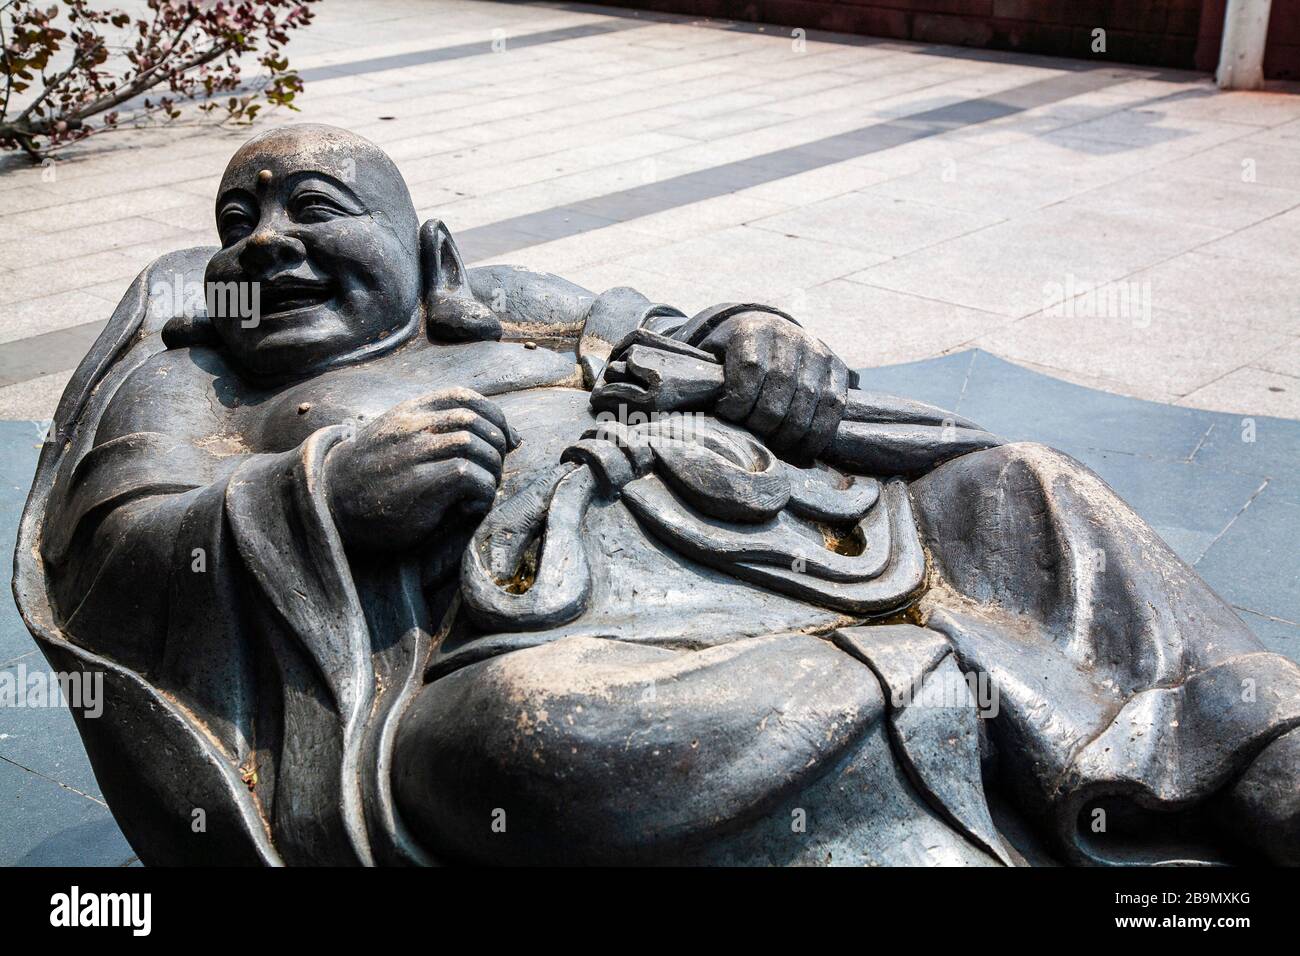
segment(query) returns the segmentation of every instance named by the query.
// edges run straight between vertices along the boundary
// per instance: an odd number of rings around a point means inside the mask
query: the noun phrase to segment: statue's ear
[[[493,340],[499,339],[502,334],[501,322],[491,309],[476,300],[471,292],[466,269],[451,234],[440,220],[432,219],[423,224],[419,233],[423,296],[428,333],[432,338],[451,342]]]

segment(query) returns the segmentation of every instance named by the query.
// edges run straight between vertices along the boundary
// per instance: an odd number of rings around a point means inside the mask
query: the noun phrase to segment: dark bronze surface
[[[418,222],[400,173],[379,148],[343,130],[308,125],[262,133],[235,153],[216,197],[221,247],[164,255],[135,282],[67,387],[21,523],[14,584],[22,614],[55,668],[105,674],[105,714],[77,720],[103,790],[131,843],[146,863],[684,862],[688,863],[1005,864],[1299,859],[1300,667],[1264,649],[1236,616],[1092,471],[1050,447],[1004,441],[942,408],[857,389],[852,373],[792,317],[759,303],[722,304],[691,317],[623,287],[596,294],[557,277],[499,265],[466,269],[446,224]]]

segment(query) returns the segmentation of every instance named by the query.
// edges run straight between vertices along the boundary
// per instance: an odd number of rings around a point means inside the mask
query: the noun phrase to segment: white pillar
[[[1216,75],[1217,86],[1226,90],[1247,90],[1260,89],[1263,85],[1263,62],[1272,0],[1228,0],[1225,15],[1221,49]]]

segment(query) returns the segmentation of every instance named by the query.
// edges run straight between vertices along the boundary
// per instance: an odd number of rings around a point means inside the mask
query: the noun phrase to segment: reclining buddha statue
[[[399,170],[378,147],[341,129],[297,125],[256,135],[228,163],[215,204],[220,246],[164,255],[139,277],[66,387],[21,524],[13,587],[26,622],[55,669],[104,675],[103,716],[75,715],[105,799],[145,864],[1045,864],[1300,861],[1300,667],[1262,647],[1242,622],[1096,475],[1066,455],[1036,444],[1007,443],[952,412],[857,387],[858,377],[789,315],[760,303],[722,303],[691,316],[625,287],[594,293],[553,276],[505,266],[466,267],[446,225],[419,221]]]

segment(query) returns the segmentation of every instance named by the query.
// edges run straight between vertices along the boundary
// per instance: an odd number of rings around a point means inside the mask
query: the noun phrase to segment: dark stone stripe
[[[734,192],[956,129],[977,124],[1123,82],[1131,77],[1100,68],[1071,72],[1016,87],[993,96],[951,104],[738,161],[492,223],[457,234],[457,241],[468,262],[494,258],[516,250],[571,236]],[[93,322],[0,345],[0,387],[75,367],[105,323]],[[553,37],[535,42],[554,42],[586,27],[532,34],[531,38]],[[449,51],[475,49],[488,52],[491,42],[444,48]],[[358,62],[380,63],[394,58]]]
[[[99,320],[22,339],[0,345],[0,387],[27,381],[48,374],[73,368],[87,352],[106,324],[107,320]],[[112,307],[105,303],[104,312],[110,312]]]
[[[491,54],[493,41],[486,40],[452,46],[372,58],[300,70],[299,75],[304,82],[398,69]],[[619,19],[605,22],[585,24],[522,35],[505,37],[506,51],[636,29],[649,24],[630,20]]]
[[[567,237],[723,195],[968,126],[972,126],[1126,81],[1128,77],[1103,69],[1091,69],[1035,81],[991,96],[942,106],[764,154],[477,227],[457,234],[457,242],[467,261],[481,261],[544,242]]]
[[[299,70],[299,78],[305,82],[371,73],[492,54],[492,40],[486,40],[445,47],[353,61]],[[506,50],[510,50],[632,30],[650,24],[636,21],[635,17],[625,20],[614,19],[606,22],[580,25],[505,38]],[[146,100],[156,102],[159,95],[155,92],[137,96],[118,107],[122,113],[142,108]],[[218,99],[237,93],[254,92],[254,87],[243,85],[238,90],[222,94]]]

